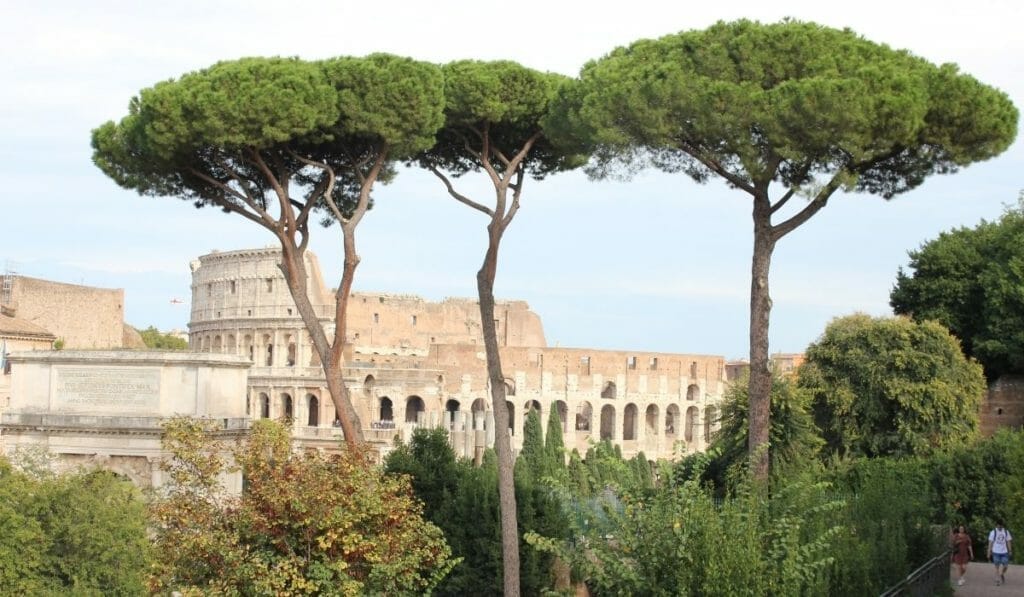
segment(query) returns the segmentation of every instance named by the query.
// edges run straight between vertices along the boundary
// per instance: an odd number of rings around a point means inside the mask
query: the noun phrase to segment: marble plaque
[[[160,383],[160,372],[159,368],[73,367],[57,367],[56,372],[56,382],[54,398],[54,406],[71,411],[156,412],[159,407]]]

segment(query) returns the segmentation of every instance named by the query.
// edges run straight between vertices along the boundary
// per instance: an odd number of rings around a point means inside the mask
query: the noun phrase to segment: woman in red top
[[[960,525],[953,537],[953,561],[957,565],[959,574],[957,585],[964,585],[964,577],[968,563],[972,560],[974,556],[971,537],[966,533],[965,527]]]

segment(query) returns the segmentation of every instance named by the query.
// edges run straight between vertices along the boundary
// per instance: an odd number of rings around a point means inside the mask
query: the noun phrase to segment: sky
[[[0,2],[0,270],[65,282],[124,289],[126,321],[136,327],[185,328],[189,318],[190,261],[205,253],[266,246],[275,242],[268,232],[239,218],[173,198],[144,198],[116,186],[91,163],[90,130],[126,114],[129,100],[143,88],[226,59],[248,56],[296,56],[309,59],[388,52],[440,63],[458,59],[511,59],[536,69],[575,75],[586,62],[634,41],[741,18],[772,22],[788,17],[853,30],[870,40],[907,50],[936,63],[951,62],[983,82],[1005,91],[1019,108],[1024,107],[1024,4],[1002,0],[838,3],[814,1],[668,3],[648,0],[599,4],[594,2],[346,1],[68,1]],[[752,233],[749,199],[715,180],[700,186],[686,177],[648,171],[629,181],[590,181],[582,172],[567,173],[525,185],[522,207],[503,242],[496,291],[499,298],[526,300],[542,318],[550,346],[708,354],[743,359],[748,353],[748,314]],[[809,222],[780,241],[772,260],[771,352],[801,352],[822,333],[830,319],[856,312],[889,315],[888,295],[909,252],[945,230],[997,218],[1024,188],[1024,141],[1018,140],[1002,155],[951,175],[937,176],[891,201],[867,195],[839,194]],[[360,264],[354,290],[416,294],[430,300],[475,296],[475,276],[485,249],[485,216],[452,200],[432,175],[404,169],[393,183],[375,190],[376,206],[358,227]],[[336,286],[341,274],[340,230],[316,229],[311,245],[319,257],[329,286]]]

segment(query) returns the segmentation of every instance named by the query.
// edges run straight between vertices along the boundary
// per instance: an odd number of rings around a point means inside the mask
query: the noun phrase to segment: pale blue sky
[[[126,319],[135,326],[184,327],[188,320],[189,260],[212,249],[229,250],[270,244],[270,234],[240,219],[169,198],[143,198],[117,187],[90,163],[89,132],[100,123],[124,116],[129,99],[142,88],[220,60],[252,55],[279,55],[315,58],[385,51],[440,62],[459,58],[512,59],[534,68],[575,75],[584,62],[632,41],[743,17],[773,22],[787,16],[852,29],[870,39],[909,50],[934,62],[953,62],[982,81],[1004,90],[1024,108],[1024,10],[1010,1],[832,3],[816,1],[673,3],[637,0],[602,9],[592,2],[374,2],[54,1],[34,3],[0,0],[0,262],[25,275],[126,290]],[[527,185],[523,208],[506,236],[497,284],[499,297],[524,299],[542,316],[550,345],[718,354],[734,359],[747,355],[750,236],[749,201],[716,181],[700,187],[685,178],[648,172],[629,182],[590,182],[578,172]],[[830,318],[858,311],[889,314],[888,293],[907,252],[946,229],[997,217],[1024,187],[1024,146],[1020,140],[1002,156],[950,176],[937,177],[889,203],[875,197],[839,195],[809,223],[781,241],[773,261],[771,351],[800,352],[819,335]],[[429,299],[475,295],[474,275],[483,253],[483,216],[449,199],[434,178],[412,170],[376,192],[377,205],[359,229],[361,264],[355,289],[419,294]],[[331,286],[340,276],[340,233],[335,229],[319,230],[313,242]]]

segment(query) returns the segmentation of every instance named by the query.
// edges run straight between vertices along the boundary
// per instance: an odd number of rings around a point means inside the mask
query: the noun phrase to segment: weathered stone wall
[[[1004,375],[990,386],[986,398],[982,404],[980,412],[980,428],[983,435],[990,436],[1000,428],[1020,429],[1024,424],[1024,376],[1016,375]]]
[[[245,411],[248,361],[238,356],[197,354],[174,351],[87,351],[66,350],[13,353],[11,406],[0,413],[0,434],[3,452],[10,454],[21,449],[37,449],[53,456],[56,470],[83,465],[99,465],[129,477],[142,486],[159,486],[162,482],[159,462],[168,456],[161,447],[162,422],[177,415],[204,418],[216,423],[216,433],[228,438],[240,436],[250,426]],[[241,487],[240,474],[223,478],[228,490],[238,492]]]
[[[71,349],[96,349],[119,348],[123,346],[124,300],[124,289],[106,289],[42,280],[18,275],[14,279],[11,304],[16,308],[16,316],[46,329],[64,342],[64,347]]]
[[[278,266],[280,251],[272,248],[210,253],[193,262],[192,307],[190,325],[190,346],[195,350],[215,352],[246,353],[251,345],[254,363],[266,362],[266,353],[276,353],[286,362],[289,342],[309,346],[308,336]],[[483,344],[477,301],[453,298],[431,303],[418,296],[375,293],[353,293],[349,299],[348,322],[348,340],[356,354],[377,355],[425,355],[431,344]],[[496,307],[500,345],[505,346],[545,346],[542,320],[522,301],[499,301]],[[307,253],[308,291],[315,310],[329,333],[333,333],[334,307],[333,292],[324,285],[317,259],[312,253]],[[308,366],[317,366],[311,350],[293,359]]]
[[[585,451],[593,441],[608,439],[620,444],[627,457],[643,450],[649,457],[668,457],[704,449],[715,426],[725,383],[725,359],[715,356],[546,347],[541,319],[522,301],[500,301],[496,306],[496,326],[508,388],[513,448],[519,448],[528,409],[539,409],[544,420],[554,408],[561,414],[567,446]],[[478,306],[474,299],[447,299],[435,303],[413,295],[352,293],[348,312],[350,351],[346,352],[344,376],[365,435],[385,451],[396,434],[406,439],[417,426],[447,426],[457,453],[472,457],[492,442],[495,434]],[[195,351],[241,355],[255,363],[249,375],[248,416],[290,419],[295,437],[304,447],[336,448],[341,431],[333,425],[336,417],[316,354],[278,268],[279,250],[265,249],[210,253],[194,261],[190,345]],[[310,294],[324,328],[333,332],[334,301],[330,291],[324,287],[315,258],[309,254]]]

